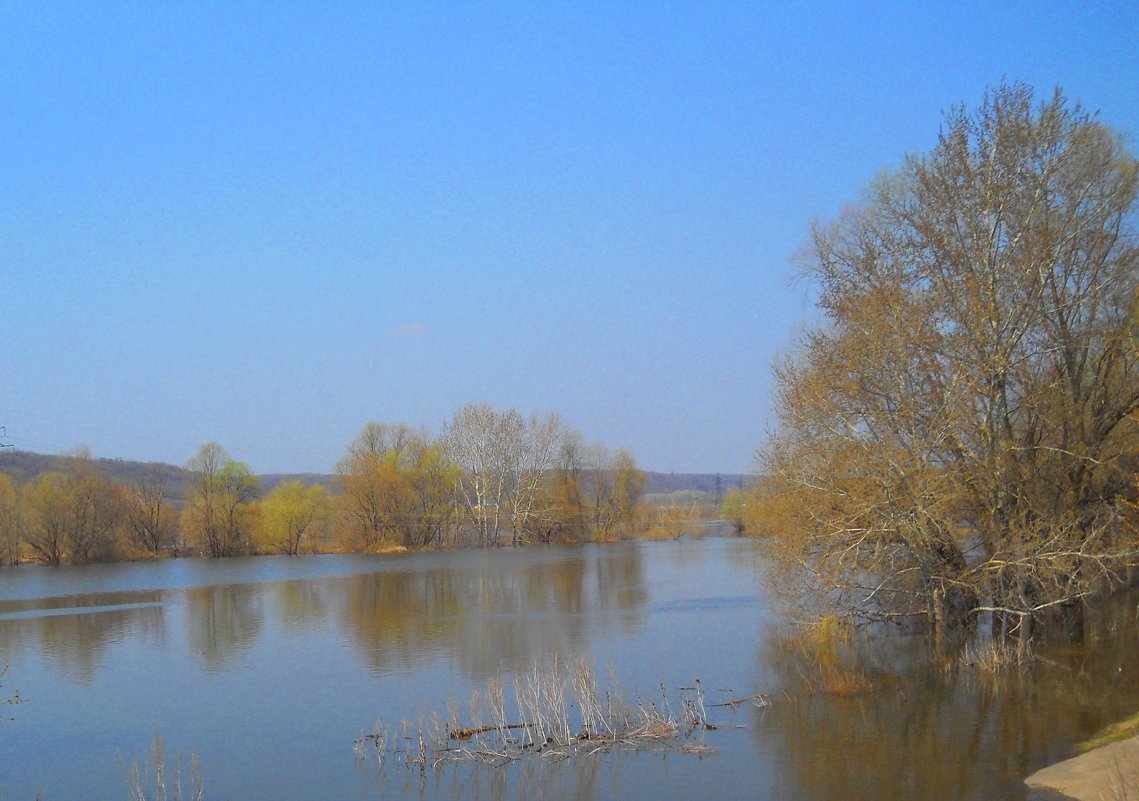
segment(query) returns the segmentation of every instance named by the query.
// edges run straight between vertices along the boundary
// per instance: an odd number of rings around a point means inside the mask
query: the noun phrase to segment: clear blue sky
[[[20,449],[54,453],[87,444],[95,455],[183,463],[206,441],[216,440],[259,472],[329,471],[364,423],[402,421],[436,430],[461,404],[478,400],[530,414],[556,410],[589,440],[628,447],[647,470],[748,472],[771,411],[770,363],[812,315],[808,287],[791,282],[790,260],[813,218],[831,218],[880,171],[933,146],[945,108],[978,103],[985,89],[1005,79],[1026,81],[1045,94],[1058,84],[1136,142],[1139,126],[1139,6],[1133,2],[887,3],[6,3],[0,6],[0,424]]]

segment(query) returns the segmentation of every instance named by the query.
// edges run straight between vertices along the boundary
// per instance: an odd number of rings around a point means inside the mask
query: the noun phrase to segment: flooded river
[[[1089,619],[1079,641],[1049,643],[1030,673],[994,677],[911,668],[912,638],[884,638],[870,657],[875,691],[843,698],[812,691],[773,635],[782,623],[766,593],[763,545],[735,539],[424,553],[201,560],[0,571],[0,664],[7,663],[0,700],[18,688],[24,703],[0,708],[0,801],[127,800],[129,764],[145,761],[157,731],[169,756],[197,753],[208,801],[410,798],[435,799],[575,798],[580,799],[1022,799],[1021,779],[1036,768],[1070,755],[1073,744],[1106,723],[1139,710],[1139,597],[1129,596]],[[713,753],[685,754],[678,748],[560,760],[532,757],[501,767],[456,763],[420,772],[390,762],[383,770],[354,756],[353,741],[381,719],[392,725],[440,713],[497,677],[524,672],[555,653],[563,662],[582,658],[616,678],[627,696],[653,698],[701,680],[708,703],[765,692],[768,706],[712,707],[708,718],[719,726],[701,739]]]

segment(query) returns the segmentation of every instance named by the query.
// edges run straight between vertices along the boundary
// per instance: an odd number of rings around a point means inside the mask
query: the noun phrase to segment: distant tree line
[[[653,527],[639,506],[645,479],[629,451],[585,444],[579,433],[554,414],[525,418],[515,410],[499,411],[485,404],[468,404],[446,422],[438,438],[404,424],[368,423],[348,446],[330,487],[287,479],[263,494],[256,475],[217,443],[204,444],[185,467],[191,480],[176,491],[184,503],[172,504],[170,471],[142,473],[129,482],[105,478],[85,447],[55,469],[24,478],[0,472],[0,562],[13,565],[26,561],[55,565],[174,555],[232,556],[241,554],[346,551],[612,540]]]

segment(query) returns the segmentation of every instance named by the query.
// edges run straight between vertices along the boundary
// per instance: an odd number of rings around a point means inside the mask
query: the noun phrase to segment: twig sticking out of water
[[[8,697],[0,700],[0,704],[7,705],[16,705],[27,699],[21,698],[18,688]],[[0,679],[2,679],[8,669],[8,664],[0,664]],[[0,717],[0,723],[6,718]]]

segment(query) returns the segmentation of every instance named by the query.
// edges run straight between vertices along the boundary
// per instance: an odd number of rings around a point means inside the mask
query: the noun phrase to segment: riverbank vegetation
[[[832,223],[816,224],[800,258],[825,322],[804,334],[792,352],[776,366],[778,427],[759,453],[765,480],[741,526],[753,523],[770,536],[780,576],[800,612],[843,614],[856,621],[928,622],[941,636],[964,632],[985,619],[997,635],[1030,646],[1036,623],[1055,617],[1077,624],[1085,599],[1125,582],[1139,561],[1135,506],[1139,460],[1139,250],[1135,222],[1139,167],[1118,136],[1058,91],[1041,103],[1024,84],[994,88],[975,111],[957,107],[947,114],[935,149],[875,181],[864,200]]]
[[[1128,718],[1105,727],[1091,737],[1077,745],[1077,751],[1086,752],[1107,744],[1124,741],[1132,738],[1139,737],[1139,713]]]
[[[645,502],[645,477],[631,452],[586,444],[579,433],[554,414],[526,419],[515,410],[499,411],[484,404],[468,404],[453,415],[437,437],[403,424],[368,423],[352,441],[331,476],[272,477],[264,483],[216,442],[203,445],[181,471],[158,465],[126,480],[104,476],[105,460],[94,460],[86,448],[22,479],[16,472],[0,472],[0,564],[35,562],[51,565],[184,556],[221,557],[262,553],[371,552],[471,545],[484,546],[605,541],[632,537],[675,538],[700,533],[699,520],[714,513],[713,492],[665,491]]]

